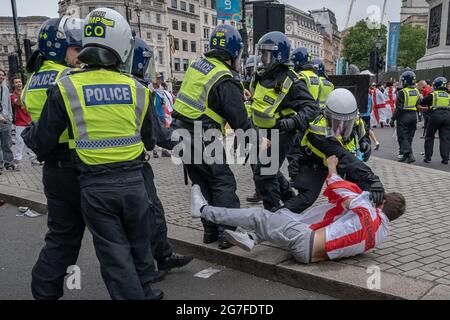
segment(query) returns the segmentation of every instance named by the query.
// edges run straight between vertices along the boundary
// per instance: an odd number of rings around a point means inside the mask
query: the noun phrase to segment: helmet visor
[[[61,19],[61,21],[58,30],[58,35],[66,39],[69,46],[71,45],[80,46],[81,48],[82,42],[82,20],[74,17],[66,16]]]
[[[349,117],[345,118],[341,117],[336,117],[331,113],[326,112],[326,117],[327,122],[326,133],[326,137],[328,138],[330,137],[341,138],[346,141],[351,135],[356,119],[355,115],[351,118]]]
[[[155,62],[155,58],[153,53],[149,51],[144,52],[150,54],[150,56],[145,70],[144,71],[144,79],[152,80],[156,78],[156,71]]]

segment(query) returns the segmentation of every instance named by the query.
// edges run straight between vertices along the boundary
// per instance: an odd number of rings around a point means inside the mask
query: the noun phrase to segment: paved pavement
[[[450,285],[450,213],[448,209],[450,202],[449,197],[450,173],[373,157],[369,163],[375,172],[380,176],[388,191],[401,191],[405,195],[407,202],[407,211],[405,215],[391,225],[391,231],[387,241],[378,249],[366,254],[350,259],[344,259],[339,262],[349,265],[361,267],[376,265],[383,271],[412,278],[428,280],[438,284]],[[169,158],[150,159],[155,172],[158,191],[165,208],[168,223],[172,225],[201,230],[201,223],[191,220],[189,212],[189,187],[184,185],[182,166],[175,166]],[[8,188],[15,187],[42,192],[40,181],[41,167],[31,167],[24,163],[21,172],[8,172],[0,177],[0,192],[3,187]],[[245,197],[253,193],[254,188],[249,166],[236,165],[231,167],[235,174],[238,186],[238,193],[242,205],[246,207]],[[324,201],[323,197],[319,197],[318,203]],[[388,134],[388,129],[383,129]],[[380,138],[385,133],[380,133]]]

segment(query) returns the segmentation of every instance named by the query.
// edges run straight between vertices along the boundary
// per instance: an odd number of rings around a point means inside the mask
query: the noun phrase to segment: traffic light
[[[30,58],[32,54],[32,48],[35,44],[36,46],[36,42],[28,39],[25,39],[23,40],[24,46],[25,59],[27,63]]]
[[[8,56],[8,63],[9,69],[8,74],[8,78],[10,78],[20,72],[19,67],[18,59],[16,54],[11,54],[9,55]]]

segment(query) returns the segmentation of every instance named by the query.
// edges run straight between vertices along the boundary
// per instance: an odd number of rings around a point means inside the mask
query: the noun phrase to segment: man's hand
[[[367,153],[371,147],[372,146],[368,143],[364,141],[364,143],[363,141],[360,145],[360,151],[364,153]]]
[[[247,101],[251,99],[252,98],[252,94],[249,90],[245,89],[244,90],[244,99]]]
[[[6,118],[4,118],[1,114],[0,117],[0,123],[6,124],[7,122]]]
[[[278,121],[276,124],[275,128],[280,130],[280,133],[286,133],[294,131],[296,128],[296,122],[293,118],[289,117],[288,118],[284,118]]]
[[[268,139],[264,137],[262,137],[261,140],[261,142],[259,146],[260,148],[260,150],[267,150],[271,145],[271,141]]]
[[[370,196],[370,197],[372,201],[375,205],[380,205],[383,203],[384,199],[385,191],[383,186],[381,182],[379,181],[373,183],[372,184],[369,188]]]
[[[337,166],[339,161],[337,157],[334,155],[333,155],[327,158],[327,164],[329,171],[330,174],[336,174],[337,172]]]
[[[395,128],[395,120],[391,119],[390,122],[390,127]]]

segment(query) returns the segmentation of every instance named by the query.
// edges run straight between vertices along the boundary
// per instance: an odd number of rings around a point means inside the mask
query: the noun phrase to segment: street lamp
[[[126,12],[126,19],[129,24],[131,16],[130,13],[130,0],[124,0],[124,4]]]
[[[142,39],[141,33],[141,29],[140,16],[141,10],[142,12],[141,8],[137,7],[135,9],[136,15],[137,13],[138,23],[139,37],[141,37]]]
[[[378,86],[378,81],[379,63],[379,51],[381,50],[382,46],[382,42],[380,33],[378,33],[376,43],[375,41],[376,53],[375,59],[376,69],[376,83]]]

